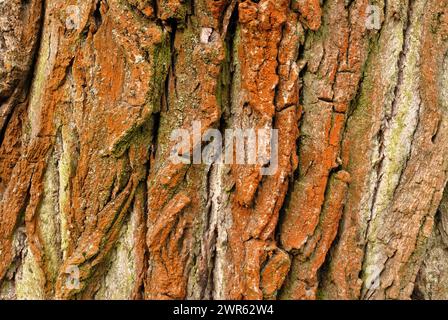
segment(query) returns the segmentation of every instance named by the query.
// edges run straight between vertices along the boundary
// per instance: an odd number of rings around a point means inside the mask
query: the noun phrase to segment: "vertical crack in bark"
[[[356,1],[347,6],[344,2],[328,3],[324,6],[322,25],[317,34],[310,37],[305,55],[307,59],[307,71],[304,76],[304,116],[302,122],[302,134],[306,138],[301,140],[299,169],[292,195],[287,208],[280,232],[283,245],[294,254],[293,266],[287,282],[282,291],[282,297],[292,299],[314,299],[331,293],[324,292],[318,293],[318,271],[322,266],[339,229],[339,222],[342,216],[350,175],[347,171],[347,163],[341,159],[343,152],[341,148],[348,107],[357,94],[357,88],[361,80],[362,70],[367,54],[367,43],[365,37],[365,26],[362,19],[366,6],[365,1]],[[339,25],[337,30],[327,31],[328,26]],[[299,205],[300,198],[306,205]],[[318,127],[314,124],[323,123]]]
[[[34,1],[27,3],[18,1],[1,5],[0,9],[6,18],[0,26],[2,33],[0,68],[0,95],[2,99],[0,106],[0,198],[0,253],[3,257],[0,266],[0,289],[7,271],[22,249],[18,249],[13,237],[26,207],[30,200],[30,190],[29,185],[31,174],[18,177],[15,166],[19,161],[22,150],[22,135],[20,131],[21,122],[23,121],[29,88],[33,74],[36,58],[35,52],[40,45],[45,5],[45,1]],[[22,195],[23,199],[16,200],[9,203],[16,192]]]

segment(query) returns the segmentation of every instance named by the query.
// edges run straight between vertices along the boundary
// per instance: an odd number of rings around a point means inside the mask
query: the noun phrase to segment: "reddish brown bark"
[[[14,1],[0,4],[0,259],[0,298],[5,299],[346,299],[375,299],[448,298],[446,266],[439,263],[445,247],[445,190],[448,168],[448,3],[436,0],[343,1],[291,0],[153,0],[89,0],[81,4],[57,0]],[[177,164],[170,156],[176,143],[170,134],[177,129],[190,129],[200,122],[200,135],[212,128],[224,134],[227,129],[278,129],[278,169],[270,176],[261,171],[270,163],[244,164]],[[193,140],[189,152],[203,148],[207,142]],[[79,271],[76,286],[70,286],[73,268]],[[379,23],[378,27],[369,26],[372,11]]]

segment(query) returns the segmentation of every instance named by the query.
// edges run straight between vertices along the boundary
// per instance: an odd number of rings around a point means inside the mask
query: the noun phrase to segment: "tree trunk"
[[[448,176],[448,2],[444,0],[219,0],[0,0],[0,299],[448,299],[448,191],[444,191]],[[272,175],[261,175],[262,164],[201,163],[197,164],[172,162],[173,129],[189,129],[199,121],[201,134],[210,129],[267,129],[278,129],[278,168]],[[200,142],[192,145],[190,151],[202,147]]]

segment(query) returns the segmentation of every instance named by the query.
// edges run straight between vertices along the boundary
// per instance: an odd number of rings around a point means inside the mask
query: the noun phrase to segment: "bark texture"
[[[448,191],[444,192],[448,176],[448,0],[53,0],[0,0],[0,299],[448,299]],[[168,159],[174,143],[170,138],[173,129],[189,128],[198,120],[203,134],[207,129],[270,128],[279,129],[278,169],[274,175],[262,176],[262,165],[176,164]],[[379,28],[368,28],[369,7],[378,7]],[[66,285],[76,266],[78,286]]]

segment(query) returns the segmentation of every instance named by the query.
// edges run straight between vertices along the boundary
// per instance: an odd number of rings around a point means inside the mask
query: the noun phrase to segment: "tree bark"
[[[448,191],[444,192],[448,175],[448,1],[442,0],[119,0],[64,1],[60,0],[0,0],[0,299],[448,299]],[[261,175],[262,164],[176,164],[171,159],[173,129],[190,129],[199,120],[202,131],[236,129],[278,129],[278,170],[272,175]],[[377,8],[378,27],[371,28],[368,23],[371,8]],[[192,150],[204,146],[193,142]]]

